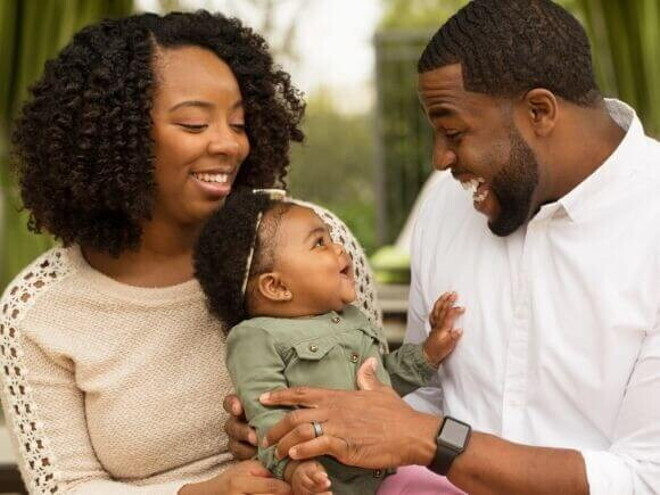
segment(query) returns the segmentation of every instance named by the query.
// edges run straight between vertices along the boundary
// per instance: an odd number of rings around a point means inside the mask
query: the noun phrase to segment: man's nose
[[[433,157],[433,165],[436,170],[441,171],[446,170],[454,165],[457,161],[457,157],[454,151],[453,151],[443,144],[436,143],[434,146]]]

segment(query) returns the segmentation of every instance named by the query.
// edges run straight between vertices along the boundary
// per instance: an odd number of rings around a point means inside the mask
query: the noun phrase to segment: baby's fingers
[[[465,308],[457,306],[452,306],[446,310],[442,319],[436,321],[436,325],[430,329],[433,331],[448,332],[453,329],[457,318],[465,312]]]
[[[438,326],[446,318],[448,310],[452,308],[457,298],[456,292],[447,292],[442,294],[435,303],[430,315],[429,321],[432,328]]]
[[[318,471],[313,473],[311,477],[314,484],[312,489],[314,493],[329,493],[328,491],[331,486],[331,483],[326,472],[324,471]]]
[[[302,474],[300,481],[303,488],[311,493],[318,494],[326,491],[330,488],[331,484],[327,474],[324,470],[321,469],[317,470],[305,470]]]

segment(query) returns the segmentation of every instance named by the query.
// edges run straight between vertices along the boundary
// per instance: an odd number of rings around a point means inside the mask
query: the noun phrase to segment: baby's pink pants
[[[445,477],[437,475],[422,466],[406,466],[397,468],[397,473],[386,478],[378,489],[378,495],[467,495],[450,483]]]

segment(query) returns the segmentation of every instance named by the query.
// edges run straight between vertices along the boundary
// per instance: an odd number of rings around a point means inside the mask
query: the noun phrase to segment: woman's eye
[[[244,133],[246,129],[246,127],[244,123],[237,123],[233,124],[230,124],[231,127],[234,131]]]
[[[181,123],[178,125],[186,130],[186,131],[191,132],[201,132],[207,128],[207,124],[191,124]]]

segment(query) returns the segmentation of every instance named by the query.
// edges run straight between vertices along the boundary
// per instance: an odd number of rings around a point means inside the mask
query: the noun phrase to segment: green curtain
[[[648,132],[656,136],[660,135],[660,0],[576,0],[577,6],[586,21],[594,52],[595,67],[601,88],[606,95],[615,95],[628,103],[636,109]]]
[[[133,9],[133,0],[0,0],[0,90],[0,292],[17,273],[36,256],[52,245],[52,241],[48,236],[29,233],[26,228],[27,216],[25,212],[20,212],[20,202],[14,180],[9,169],[9,131],[11,124],[28,92],[28,88],[40,75],[45,62],[54,56],[70,39],[74,33],[84,26],[106,17],[116,17],[130,14]]]

